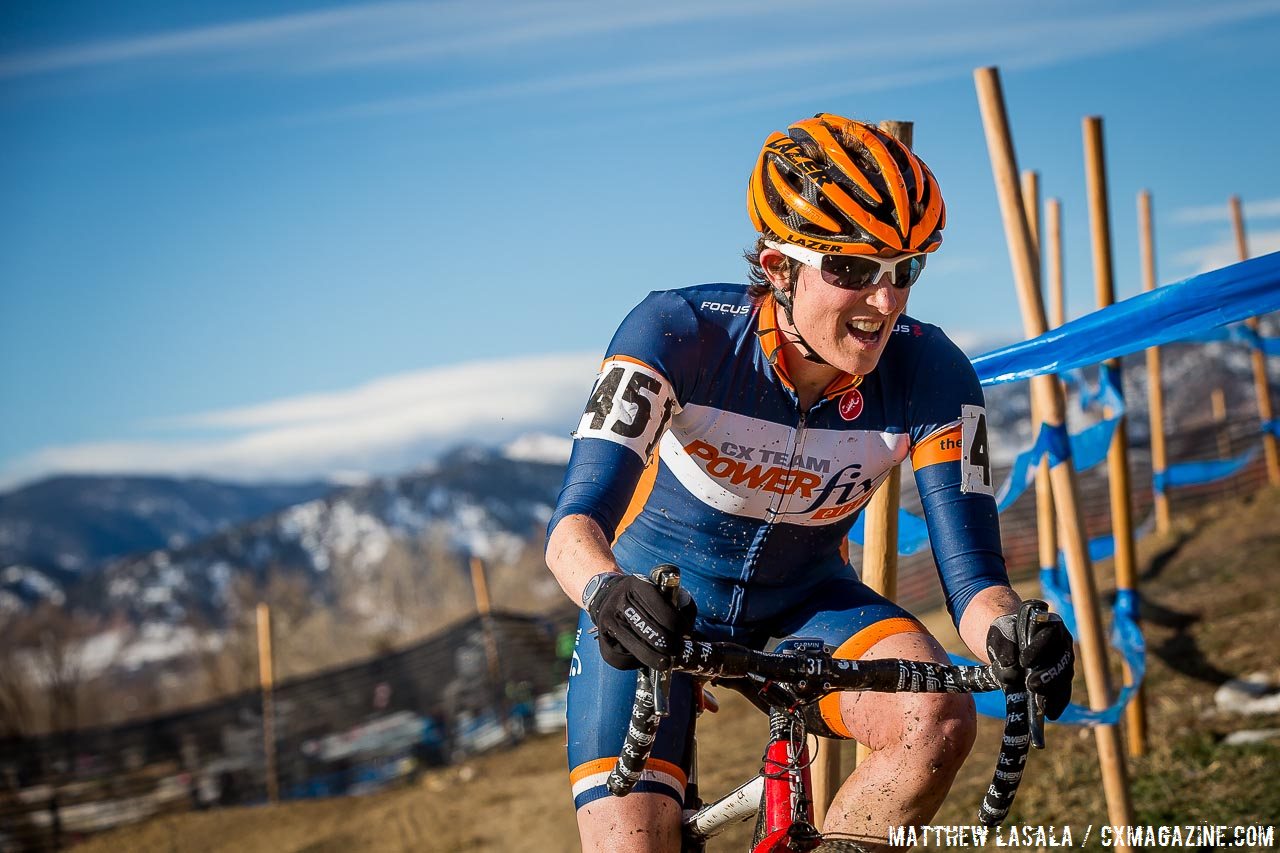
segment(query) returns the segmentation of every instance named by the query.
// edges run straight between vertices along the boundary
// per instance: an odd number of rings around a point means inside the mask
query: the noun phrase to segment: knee
[[[976,712],[973,701],[969,696],[930,696],[918,713],[912,715],[909,726],[904,733],[904,741],[919,756],[918,760],[929,762],[932,770],[957,772],[973,748],[977,730]]]
[[[958,695],[916,695],[902,706],[897,726],[884,726],[880,747],[896,753],[900,760],[918,765],[927,764],[931,771],[953,773],[959,770],[972,749],[976,736],[977,725],[974,704],[970,697]]]

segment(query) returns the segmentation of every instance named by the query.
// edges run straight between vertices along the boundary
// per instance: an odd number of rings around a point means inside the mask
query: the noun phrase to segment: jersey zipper
[[[796,467],[796,457],[802,448],[807,420],[808,412],[800,408],[797,397],[798,420],[787,447],[788,461],[788,483]],[[730,607],[729,620],[734,623],[746,607],[746,587],[754,573],[756,561],[753,557],[744,563],[740,578],[741,585],[735,592]],[[785,489],[769,508],[769,517],[761,530],[757,535],[752,551],[760,550],[775,526],[779,513],[790,496]],[[822,402],[821,398],[813,407],[814,409]]]
[[[796,466],[796,455],[802,450],[808,412],[800,411],[798,420],[787,449],[788,461],[787,473],[789,482],[794,473]],[[770,509],[771,518],[767,523],[771,526],[776,520],[791,496],[785,488]]]

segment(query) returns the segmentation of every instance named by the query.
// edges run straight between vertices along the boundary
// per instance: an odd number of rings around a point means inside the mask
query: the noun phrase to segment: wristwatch
[[[597,574],[589,580],[583,590],[581,602],[583,609],[589,612],[593,601],[605,584],[606,579],[621,575],[616,572],[609,572],[605,571]]]

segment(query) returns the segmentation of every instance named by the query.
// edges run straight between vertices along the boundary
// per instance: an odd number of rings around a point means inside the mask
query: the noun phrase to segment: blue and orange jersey
[[[780,353],[776,303],[770,296],[756,307],[742,285],[711,284],[652,293],[631,312],[613,337],[578,428],[565,481],[549,531],[567,514],[589,515],[613,541],[614,556],[625,571],[643,573],[657,563],[676,563],[699,608],[699,620],[725,630],[766,621],[825,580],[850,574],[846,542],[851,525],[893,466],[911,458],[948,605],[956,622],[975,593],[988,586],[1007,583],[991,480],[983,395],[970,361],[938,328],[901,315],[873,372],[864,376],[840,375],[809,410],[802,410]]]

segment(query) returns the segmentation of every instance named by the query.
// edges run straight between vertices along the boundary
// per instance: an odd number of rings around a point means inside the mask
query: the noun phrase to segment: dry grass
[[[1280,644],[1276,641],[1280,611],[1280,491],[1269,489],[1248,500],[1215,504],[1193,519],[1181,519],[1170,535],[1146,539],[1139,549],[1144,628],[1148,649],[1147,703],[1148,747],[1145,755],[1128,760],[1135,822],[1154,825],[1275,823],[1280,817],[1280,741],[1230,748],[1221,742],[1231,731],[1280,727],[1280,715],[1244,718],[1216,713],[1212,695],[1225,679],[1262,671],[1280,676]],[[1089,732],[1050,726],[1048,750],[1033,756],[1010,822],[1098,827],[1107,818],[1094,739]],[[985,725],[974,754],[935,822],[969,824],[988,771],[980,756],[992,755],[998,732],[994,723]],[[1096,567],[1102,589],[1112,588],[1109,561]],[[1076,684],[1076,700],[1084,703],[1086,694],[1082,677]]]

